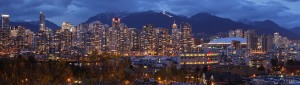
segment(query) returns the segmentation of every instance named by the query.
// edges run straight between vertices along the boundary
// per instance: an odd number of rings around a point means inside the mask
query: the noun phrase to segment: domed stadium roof
[[[221,38],[210,41],[208,44],[231,44],[231,43],[233,40],[240,41],[241,44],[247,44],[247,42],[246,38],[232,37],[230,38]]]

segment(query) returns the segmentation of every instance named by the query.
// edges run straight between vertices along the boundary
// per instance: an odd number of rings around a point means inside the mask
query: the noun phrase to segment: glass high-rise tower
[[[1,14],[1,18],[2,22],[1,27],[2,29],[7,28],[8,30],[9,26],[9,15],[3,14]]]
[[[40,31],[46,30],[45,29],[45,16],[42,11],[41,13],[40,11]]]

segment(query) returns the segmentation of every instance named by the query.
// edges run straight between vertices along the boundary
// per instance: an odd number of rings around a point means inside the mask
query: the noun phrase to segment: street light
[[[68,84],[71,84],[71,78],[68,78],[67,80]]]
[[[71,79],[69,78],[66,80],[69,82],[71,82]]]

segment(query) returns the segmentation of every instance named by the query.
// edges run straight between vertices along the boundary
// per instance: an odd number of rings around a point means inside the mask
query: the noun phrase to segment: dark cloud
[[[165,10],[176,14],[190,16],[200,12],[207,12],[219,16],[236,20],[244,18],[252,20],[262,20],[269,19],[274,21],[278,23],[283,26],[288,27],[297,26],[300,22],[300,18],[299,14],[290,13],[291,9],[287,6],[281,3],[283,2],[270,1],[266,4],[257,4],[255,0],[254,1],[244,0],[0,0],[0,12],[5,13],[12,15],[13,20],[37,20],[39,11],[45,12],[47,18],[53,21],[58,24],[64,21],[69,21],[77,24],[84,21],[88,18],[97,14],[101,12],[110,11],[125,11],[132,12],[150,10]],[[284,1],[293,2],[300,0],[286,0]]]
[[[0,0],[0,12],[2,13],[6,13],[11,15],[12,19],[17,20],[37,20],[39,12],[41,11],[46,13],[47,17],[50,18],[63,15],[65,10],[67,10],[67,7],[71,4],[71,0],[34,0]]]
[[[290,2],[295,2],[300,1],[300,0],[284,0]]]

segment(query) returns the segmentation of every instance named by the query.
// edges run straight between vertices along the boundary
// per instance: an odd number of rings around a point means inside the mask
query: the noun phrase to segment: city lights
[[[49,28],[45,12],[40,12],[39,17],[39,22],[36,22],[39,29],[35,32],[24,26],[15,26],[10,23],[10,19],[14,17],[6,14],[1,14],[0,45],[0,84],[25,85],[37,84],[38,85],[45,85],[49,84],[58,85],[69,85],[76,84],[99,85],[155,85],[159,84],[172,85],[190,84],[194,85],[218,85],[257,84],[261,85],[270,84],[288,84],[298,82],[300,73],[299,67],[300,59],[300,41],[296,40],[290,39],[280,32],[265,34],[255,30],[249,29],[236,28],[215,34],[196,33],[192,30],[198,30],[198,28],[192,28],[193,22],[187,22],[173,18],[174,16],[163,10],[162,14],[168,17],[169,22],[168,27],[161,27],[154,24],[145,24],[139,28],[130,28],[130,25],[126,25],[124,17],[115,17],[107,19],[110,24],[104,21],[95,20],[90,22],[82,23],[75,25],[70,22],[62,22],[60,29]],[[159,16],[159,12],[154,16]]]

